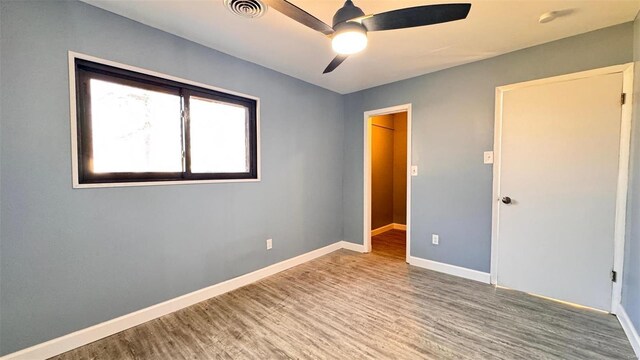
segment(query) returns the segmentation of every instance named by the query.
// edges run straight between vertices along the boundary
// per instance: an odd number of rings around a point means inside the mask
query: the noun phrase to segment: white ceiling
[[[232,14],[223,6],[223,0],[82,0],[85,2],[201,44],[343,94],[487,58],[512,51],[633,20],[640,9],[640,0],[471,0],[472,8],[466,20],[417,28],[369,33],[369,46],[365,51],[349,58],[332,73],[323,75],[322,71],[334,56],[329,39],[323,35],[298,23],[271,9],[259,19],[245,19]],[[365,13],[374,13],[427,4],[466,1],[436,0],[354,0]],[[343,0],[291,0],[291,2],[329,24],[335,11],[342,5]],[[545,24],[538,24],[538,17],[544,12],[570,9],[571,14]]]

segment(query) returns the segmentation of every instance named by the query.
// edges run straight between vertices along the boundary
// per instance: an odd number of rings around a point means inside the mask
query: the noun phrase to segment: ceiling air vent
[[[262,1],[258,0],[224,0],[225,6],[233,13],[241,17],[248,18],[257,18],[262,16],[266,11],[267,7]]]

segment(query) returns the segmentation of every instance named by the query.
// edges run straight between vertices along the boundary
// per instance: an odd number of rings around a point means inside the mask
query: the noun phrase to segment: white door
[[[500,194],[497,249],[497,282],[502,286],[603,310],[610,311],[614,249],[614,225],[618,171],[621,113],[622,73],[617,73],[574,80],[536,85],[506,91],[503,95],[500,182]]]

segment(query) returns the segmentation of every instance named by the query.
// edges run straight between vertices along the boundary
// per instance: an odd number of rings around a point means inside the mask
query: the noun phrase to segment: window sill
[[[103,183],[88,183],[82,184],[74,182],[73,187],[75,189],[100,188],[134,187],[153,186],[178,185],[212,184],[215,183],[236,183],[259,182],[262,180],[258,178],[256,179],[231,179],[209,180],[196,180],[174,181],[160,181],[138,182]]]

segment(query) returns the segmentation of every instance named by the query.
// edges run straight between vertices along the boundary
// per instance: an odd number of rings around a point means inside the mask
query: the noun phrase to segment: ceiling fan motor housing
[[[343,7],[338,10],[335,14],[333,18],[333,26],[334,30],[338,30],[336,28],[337,25],[348,21],[349,20],[360,17],[365,15],[363,11],[358,7],[355,6],[351,0],[347,0],[343,6]]]

